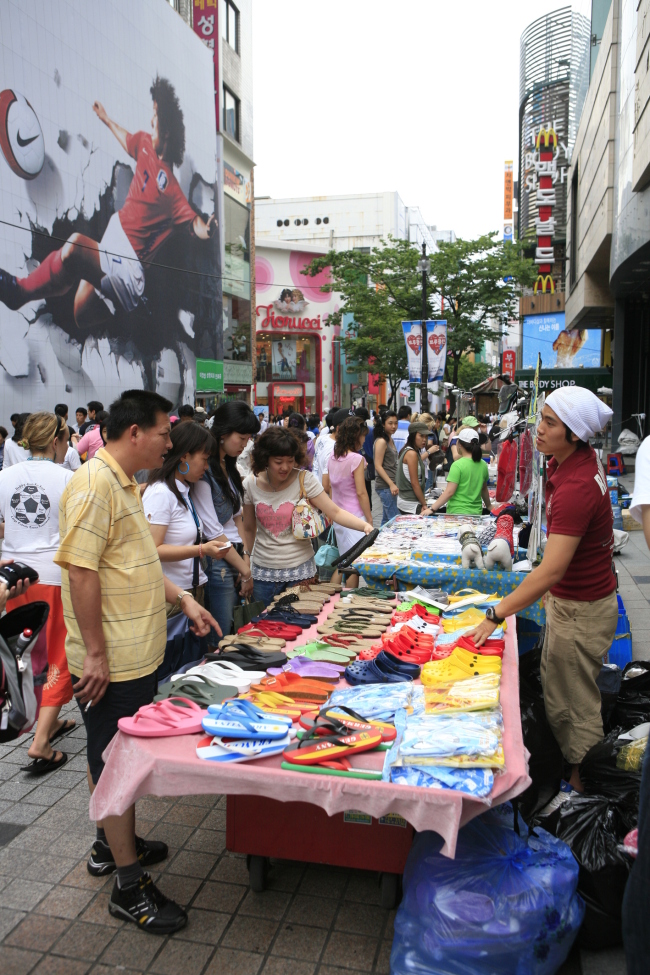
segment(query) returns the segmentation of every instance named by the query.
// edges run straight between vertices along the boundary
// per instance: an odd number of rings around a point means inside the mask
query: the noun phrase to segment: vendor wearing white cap
[[[613,561],[613,517],[604,469],[588,440],[604,428],[613,412],[590,391],[574,386],[553,391],[546,399],[537,436],[537,448],[550,459],[546,487],[547,542],[542,563],[510,594],[493,609],[489,609],[484,620],[473,633],[475,643],[480,646],[506,617],[518,613],[546,594],[546,630],[541,665],[541,672],[547,718],[567,762],[573,767],[569,783],[582,792],[578,766],[592,746],[602,740],[601,697],[596,682],[605,655],[613,642],[618,616],[615,573]]]
[[[460,432],[457,439],[458,457],[451,465],[443,494],[430,506],[433,513],[446,504],[448,514],[482,515],[483,505],[490,511],[491,505],[487,481],[489,474],[487,464],[483,461],[478,432],[474,427],[465,427]]]

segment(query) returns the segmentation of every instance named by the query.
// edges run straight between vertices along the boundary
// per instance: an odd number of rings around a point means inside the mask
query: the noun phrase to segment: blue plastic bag
[[[567,845],[540,829],[528,837],[514,833],[511,816],[505,820],[503,810],[494,810],[474,820],[460,831],[455,860],[440,855],[441,839],[433,832],[420,833],[411,850],[404,874],[404,896],[395,920],[395,935],[391,959],[390,975],[553,975],[566,958],[582,922],[585,906],[576,892],[579,868]]]

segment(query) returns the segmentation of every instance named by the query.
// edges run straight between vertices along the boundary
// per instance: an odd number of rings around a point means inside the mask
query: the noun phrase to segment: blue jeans
[[[381,501],[382,505],[382,520],[381,524],[383,525],[398,514],[397,503],[397,495],[392,495],[389,489],[378,489],[376,484],[377,494]]]
[[[281,594],[287,587],[291,587],[295,585],[297,581],[293,580],[276,582],[255,579],[253,587],[253,600],[264,602],[265,607],[269,605],[275,596]]]
[[[206,572],[208,579],[206,587],[206,603],[210,612],[218,622],[224,636],[228,635],[232,629],[234,608],[240,602],[234,583],[239,572],[223,559],[214,559],[208,558]],[[213,629],[208,640],[212,646],[218,645],[220,639]]]
[[[622,911],[623,933],[628,975],[643,975],[647,972],[648,960],[650,953],[650,928],[648,924],[648,905],[650,898],[650,752],[646,750],[643,765],[640,794],[638,825],[638,855],[634,863],[626,886]]]

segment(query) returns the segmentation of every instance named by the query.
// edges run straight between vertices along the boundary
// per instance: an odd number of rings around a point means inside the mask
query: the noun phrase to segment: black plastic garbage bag
[[[631,864],[630,858],[618,848],[627,833],[637,825],[638,808],[631,803],[619,802],[600,796],[579,795],[571,798],[562,805],[555,834],[569,846],[580,867],[578,891],[597,903],[605,913],[615,918],[620,917],[623,896]]]
[[[617,729],[606,736],[604,740],[591,748],[581,763],[579,771],[585,795],[605,797],[620,801],[625,797],[632,805],[638,807],[641,778],[641,766],[643,751],[643,741],[634,744],[628,740],[619,738],[621,731]]]
[[[601,694],[601,712],[605,734],[614,729],[614,726],[611,721],[613,711],[616,705],[621,686],[622,672],[618,666],[613,664],[604,664],[597,678],[596,682]]]
[[[610,722],[612,727],[619,727],[624,730],[628,730],[638,725],[650,720],[650,661],[635,661],[628,663],[623,672],[620,690],[616,704],[611,715]],[[640,669],[641,673],[636,676],[631,676],[637,673]]]

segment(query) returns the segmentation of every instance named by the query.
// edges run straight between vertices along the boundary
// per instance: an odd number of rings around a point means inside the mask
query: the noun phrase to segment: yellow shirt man
[[[62,603],[67,630],[66,653],[71,674],[82,676],[86,650],[71,603],[68,566],[72,565],[98,572],[101,586],[101,608],[107,658],[111,682],[130,681],[153,673],[163,660],[166,643],[166,610],[162,568],[151,532],[144,514],[139,486],[134,479],[128,477],[107,451],[101,448],[92,460],[83,465],[70,480],[61,498],[59,514],[60,545],[54,560],[62,569]]]

